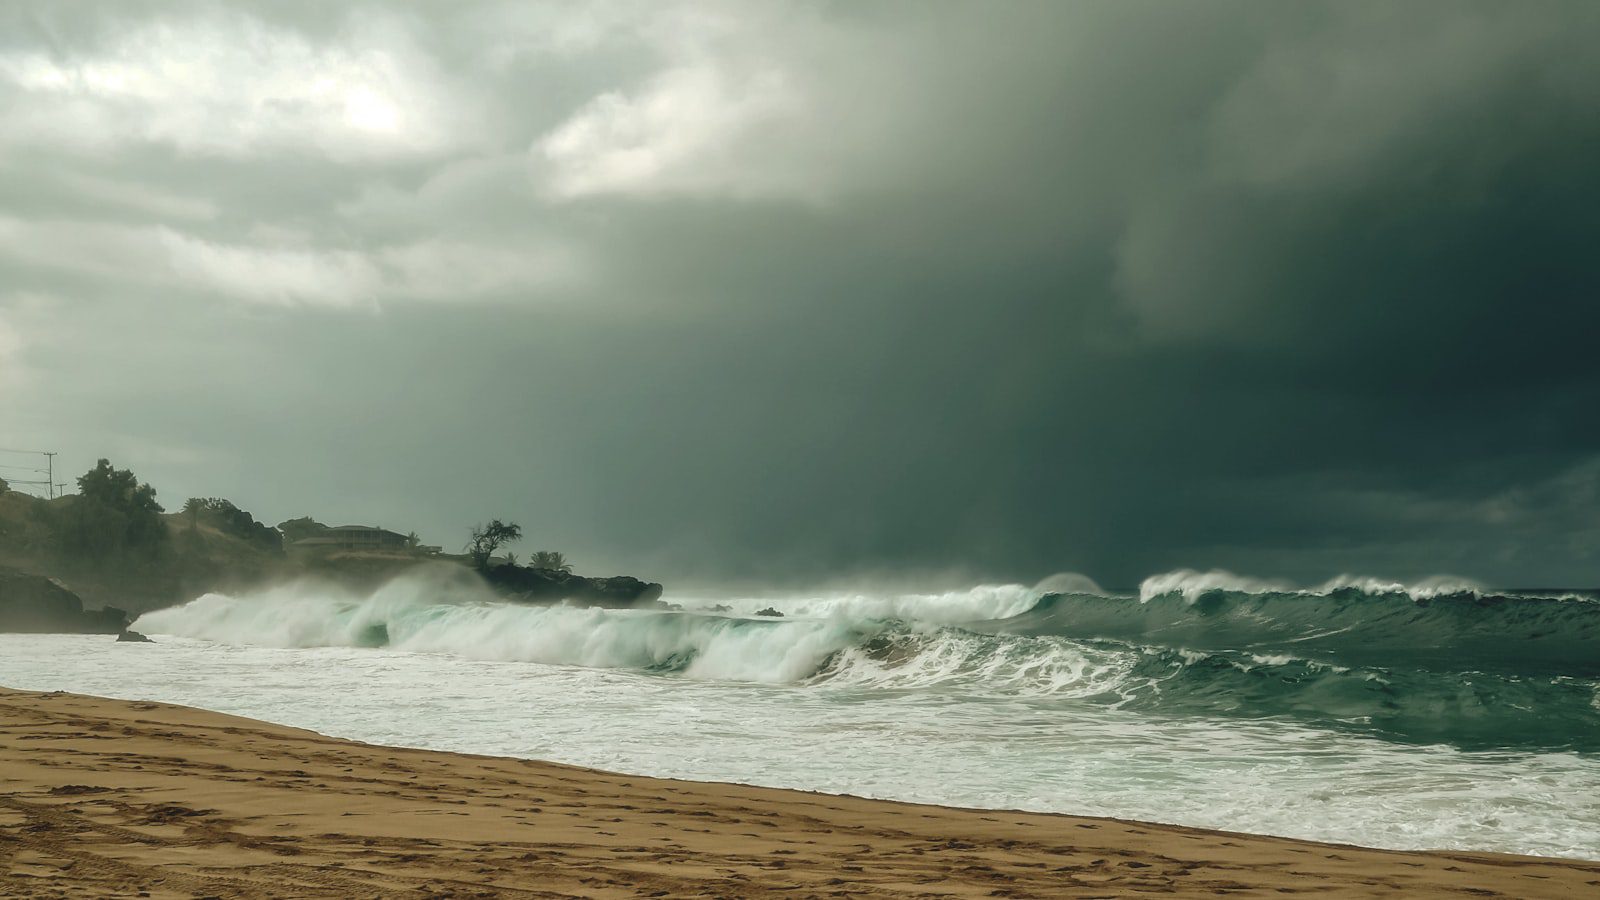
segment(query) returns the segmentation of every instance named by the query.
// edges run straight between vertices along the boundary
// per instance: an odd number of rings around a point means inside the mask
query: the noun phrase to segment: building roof
[[[290,546],[318,546],[341,545],[360,543],[370,535],[375,535],[382,541],[404,542],[408,540],[407,536],[380,528],[364,526],[341,526],[336,528],[331,528],[325,533],[291,542]]]
[[[376,532],[405,540],[408,536],[376,526],[360,525],[343,525],[341,526],[334,526],[327,529],[328,532]]]

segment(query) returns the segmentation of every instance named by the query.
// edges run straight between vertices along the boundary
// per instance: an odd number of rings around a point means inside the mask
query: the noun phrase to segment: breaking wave
[[[996,633],[1108,639],[1202,651],[1284,652],[1333,664],[1426,668],[1439,671],[1482,670],[1533,675],[1600,676],[1600,600],[1588,595],[1536,596],[1494,593],[1436,582],[1422,588],[1342,580],[1313,591],[1252,584],[1248,590],[1213,579],[1185,578],[1146,584],[1139,599],[1086,594],[1050,594],[1025,613],[975,626]]]
[[[828,656],[859,638],[851,626],[841,621],[748,619],[680,612],[519,605],[500,601],[477,585],[398,578],[366,596],[323,586],[289,585],[238,598],[213,592],[181,606],[146,614],[133,625],[141,630],[225,643],[289,648],[360,647],[452,654],[475,659],[676,672],[707,679],[778,683],[798,681],[815,673]]]
[[[1219,591],[1241,594],[1288,594],[1323,595],[1349,589],[1370,594],[1404,594],[1414,599],[1424,599],[1447,594],[1481,593],[1484,589],[1476,582],[1451,576],[1435,576],[1410,584],[1367,576],[1340,575],[1316,587],[1298,588],[1284,582],[1240,576],[1225,570],[1200,571],[1181,569],[1147,578],[1140,585],[1139,598],[1145,600],[1177,594],[1191,601],[1204,594]],[[1057,590],[1050,593],[1101,593],[1101,591]]]
[[[836,654],[817,677],[818,682],[876,689],[953,689],[989,693],[999,692],[1036,702],[1062,700],[1161,715],[1243,720],[1277,718],[1415,743],[1447,743],[1470,749],[1562,749],[1600,753],[1600,687],[1594,680],[1564,677],[1534,677],[1476,672],[1448,673],[1402,668],[1343,667],[1287,655],[1265,655],[1232,651],[1204,652],[1103,641],[1076,641],[1065,638],[975,634],[954,628],[936,632],[881,634]]]
[[[1041,594],[1040,588],[992,586],[945,594],[819,596],[738,600],[678,610],[621,610],[528,606],[500,601],[471,579],[400,578],[367,595],[302,583],[242,596],[208,594],[186,605],[145,615],[135,625],[143,631],[225,643],[287,647],[366,647],[483,659],[632,670],[700,679],[792,685],[821,690],[860,692],[934,691],[1039,704],[1060,713],[1110,707],[1155,715],[1287,719],[1409,742],[1441,742],[1470,747],[1538,747],[1600,752],[1600,602],[1583,597],[1541,598],[1458,590],[1416,593],[1381,582],[1339,583],[1314,591],[1175,573],[1137,598],[1090,592]]]

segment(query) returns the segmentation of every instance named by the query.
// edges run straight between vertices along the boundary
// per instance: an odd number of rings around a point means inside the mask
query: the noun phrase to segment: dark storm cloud
[[[703,580],[816,578],[854,571],[951,571],[1024,580],[1071,568],[1117,585],[1172,566],[1226,566],[1312,582],[1345,571],[1408,577],[1443,570],[1496,582],[1593,582],[1597,470],[1596,239],[1600,16],[1587,4],[1042,5],[478,6],[444,18],[432,7],[86,7],[13,10],[0,62],[0,92],[20,113],[0,145],[0,390],[15,439],[57,444],[78,466],[108,452],[153,480],[166,498],[223,493],[272,520],[304,513],[409,526],[450,545],[473,519],[504,514],[589,565]]]

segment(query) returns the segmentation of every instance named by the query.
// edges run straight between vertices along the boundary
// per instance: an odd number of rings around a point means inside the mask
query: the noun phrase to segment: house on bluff
[[[374,526],[358,525],[332,526],[314,536],[301,539],[290,544],[287,549],[293,554],[310,555],[338,552],[363,552],[400,553],[412,551],[423,551],[430,548],[415,547],[408,536]]]

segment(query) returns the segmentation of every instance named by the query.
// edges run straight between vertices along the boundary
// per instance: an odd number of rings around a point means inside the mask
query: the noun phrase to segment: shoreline
[[[285,726],[177,705],[0,689],[0,894],[15,896],[277,897],[282,896],[789,896],[1107,897],[1133,895],[1274,897],[1304,891],[1336,896],[1559,897],[1600,893],[1600,862],[1453,851],[1394,851],[1093,817],[945,807],[780,789],[621,775],[554,763],[362,744]]]

